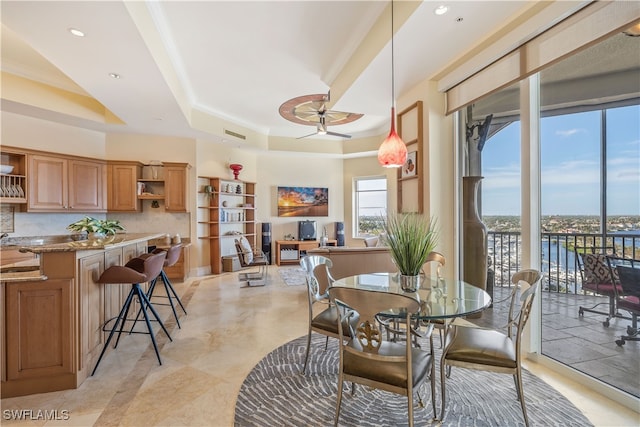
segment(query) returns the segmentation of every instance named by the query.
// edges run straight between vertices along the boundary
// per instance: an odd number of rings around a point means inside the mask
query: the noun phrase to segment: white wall
[[[257,193],[256,204],[258,209],[257,218],[258,223],[268,222],[272,223],[272,241],[283,240],[285,234],[292,234],[297,238],[298,231],[297,226],[299,220],[315,220],[317,224],[318,237],[326,225],[328,237],[335,240],[335,222],[339,221],[344,222],[346,218],[344,208],[343,159],[330,158],[317,155],[298,155],[276,152],[260,154],[257,167]],[[277,186],[324,187],[329,188],[329,217],[277,217]]]

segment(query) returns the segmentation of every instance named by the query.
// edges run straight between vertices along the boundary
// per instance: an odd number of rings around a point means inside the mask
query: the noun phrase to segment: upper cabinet
[[[175,212],[188,212],[187,206],[188,202],[187,188],[188,180],[187,172],[190,165],[183,163],[170,163],[164,162],[164,169],[165,193],[165,207],[166,211]]]
[[[137,196],[137,183],[142,174],[142,163],[130,161],[109,161],[107,164],[107,211],[122,212],[141,212],[141,201]]]
[[[143,200],[150,200],[154,202],[164,201],[165,211],[170,212],[188,212],[188,198],[187,189],[189,164],[185,163],[181,163],[163,162],[163,165],[145,165],[145,171],[143,171],[143,178],[138,179],[138,199]]]
[[[26,154],[3,149],[0,155],[0,163],[2,166],[2,170],[0,173],[0,203],[5,204],[9,203],[14,204],[26,204]]]
[[[27,212],[67,212],[71,211],[92,212],[104,212],[106,208],[106,164],[102,161],[78,159],[69,159],[61,157],[41,154],[28,154],[28,173]]]

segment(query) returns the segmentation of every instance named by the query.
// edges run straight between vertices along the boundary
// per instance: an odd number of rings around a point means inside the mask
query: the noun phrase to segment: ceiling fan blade
[[[352,138],[351,137],[351,135],[343,134],[330,131],[327,131],[326,134],[327,135],[333,136],[340,137],[348,139]]]
[[[299,137],[295,138],[297,139],[301,139],[306,138],[308,137],[317,135],[317,132],[315,132],[313,133]]]

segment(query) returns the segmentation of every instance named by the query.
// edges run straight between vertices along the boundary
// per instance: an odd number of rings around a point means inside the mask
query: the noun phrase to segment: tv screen
[[[310,187],[277,187],[277,204],[279,217],[316,217],[329,216],[328,203],[328,188]]]

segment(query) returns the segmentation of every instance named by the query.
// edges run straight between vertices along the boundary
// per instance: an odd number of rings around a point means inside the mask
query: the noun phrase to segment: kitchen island
[[[0,339],[2,398],[76,388],[85,380],[90,373],[105,340],[104,322],[117,315],[130,289],[130,285],[103,285],[96,282],[104,270],[113,265],[124,265],[128,260],[147,252],[148,241],[161,237],[159,233],[137,234],[126,233],[102,239],[22,246],[19,251],[35,253],[39,259],[2,267],[0,274],[2,315],[0,319],[2,335]],[[29,271],[29,264],[34,267]]]

